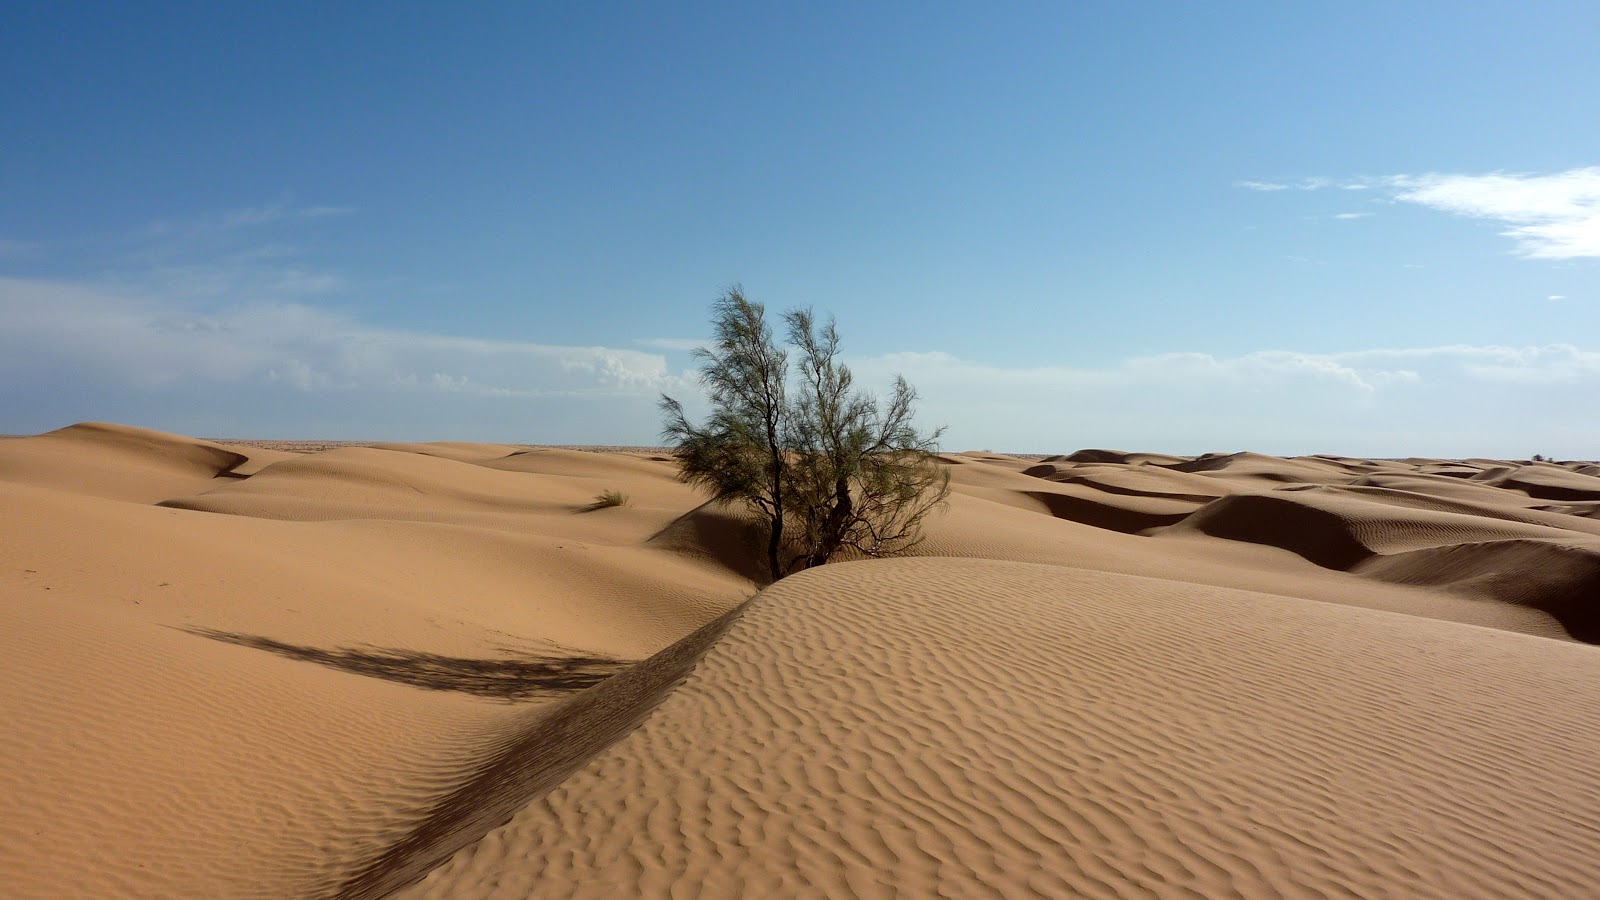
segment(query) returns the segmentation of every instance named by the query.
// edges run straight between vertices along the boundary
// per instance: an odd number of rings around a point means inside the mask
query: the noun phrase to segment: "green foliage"
[[[922,521],[948,497],[948,474],[933,457],[942,428],[924,436],[911,424],[917,392],[900,377],[887,404],[853,389],[853,373],[838,360],[839,337],[833,320],[819,325],[810,309],[786,313],[787,339],[796,352],[797,364],[791,375],[788,352],[777,347],[763,308],[734,286],[713,305],[713,346],[695,352],[713,413],[703,426],[692,425],[678,401],[663,396],[664,438],[675,448],[682,478],[709,489],[719,499],[742,502],[758,513],[766,529],[768,568],[774,580],[799,569],[824,564],[846,547],[874,558],[906,550],[922,540]]]

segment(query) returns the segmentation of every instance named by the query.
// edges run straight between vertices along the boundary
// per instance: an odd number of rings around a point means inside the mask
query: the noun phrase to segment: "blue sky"
[[[735,281],[775,311],[803,304],[837,316],[849,360],[865,384],[884,387],[898,370],[922,390],[922,421],[949,425],[946,447],[1058,452],[1082,448],[1600,457],[1600,58],[1595,4],[1017,4],[731,5],[9,4],[0,20],[0,432],[27,433],[94,418],[200,435],[654,444],[657,395],[696,396],[688,348],[708,333],[707,304]]]

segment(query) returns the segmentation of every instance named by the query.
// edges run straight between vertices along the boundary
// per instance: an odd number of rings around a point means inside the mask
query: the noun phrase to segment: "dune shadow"
[[[459,692],[487,698],[511,701],[579,690],[593,686],[630,665],[624,661],[598,656],[525,656],[507,659],[483,659],[451,657],[419,651],[375,648],[320,648],[295,645],[265,637],[196,628],[182,629],[210,639],[274,653],[284,657],[430,690]]]
[[[646,545],[692,557],[710,560],[725,569],[749,580],[759,586],[770,584],[772,580],[765,564],[765,543],[760,522],[729,502],[711,500],[683,515],[646,540]]]
[[[1100,528],[1130,534],[1138,534],[1148,529],[1164,527],[1181,521],[1194,513],[1193,509],[1176,512],[1151,512],[1077,496],[1045,491],[1023,491],[1024,494],[1043,503],[1054,517]],[[1134,495],[1158,500],[1181,499],[1185,502],[1194,502],[1181,498],[1171,498],[1148,495]]]
[[[478,841],[632,731],[682,681],[742,613],[743,604],[644,661],[631,666],[594,688],[529,711],[505,735],[495,754],[481,761],[469,779],[439,799],[406,836],[382,851],[331,895],[342,900],[379,900],[422,878],[459,850]],[[621,890],[620,897],[639,893]]]

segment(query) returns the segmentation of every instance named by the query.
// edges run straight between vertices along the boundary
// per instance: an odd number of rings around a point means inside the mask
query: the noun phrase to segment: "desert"
[[[115,424],[87,423],[0,441],[0,666],[5,728],[0,731],[0,892],[12,897],[1075,896],[1587,896],[1600,881],[1599,622],[1600,467],[1580,462],[1153,454],[1090,449],[1059,456],[940,453],[952,492],[919,545],[900,558],[844,560],[769,582],[746,514],[680,481],[672,456],[656,448],[583,449],[496,444],[212,441]]]
[[[0,900],[796,900],[1026,898],[1600,898],[1600,116],[1600,3],[508,3],[0,3]]]

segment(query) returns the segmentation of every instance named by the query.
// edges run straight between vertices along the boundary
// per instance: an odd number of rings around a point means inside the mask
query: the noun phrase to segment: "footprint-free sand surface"
[[[1587,463],[1234,455],[1187,457],[1093,449],[1043,460],[984,453],[947,454],[953,495],[909,558],[840,562],[766,585],[747,520],[680,483],[664,454],[450,443],[368,445],[212,442],[117,425],[85,424],[0,444],[0,897],[1233,896],[1584,897],[1600,888],[1600,467]],[[623,507],[594,504],[606,490],[629,495]]]

